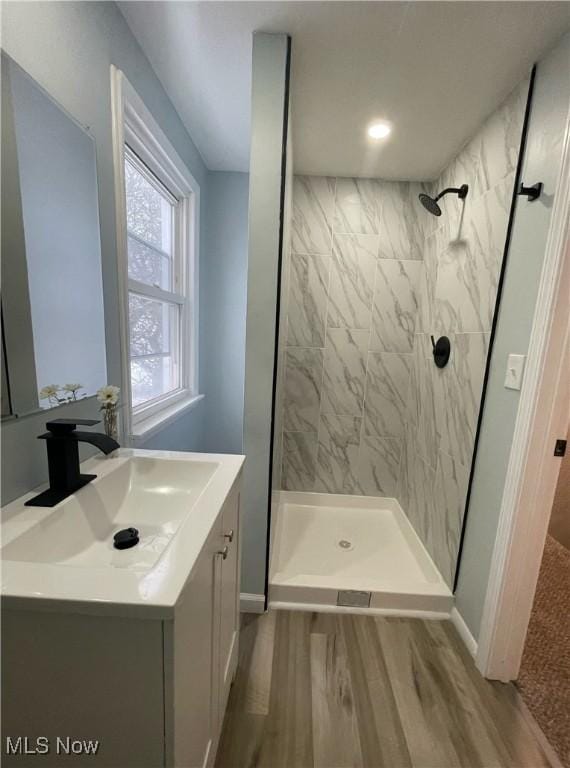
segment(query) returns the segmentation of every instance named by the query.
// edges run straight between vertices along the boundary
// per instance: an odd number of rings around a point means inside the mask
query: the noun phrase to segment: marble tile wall
[[[420,266],[418,310],[413,337],[412,368],[397,489],[397,497],[448,584],[452,586],[455,573],[491,327],[494,313],[519,149],[528,85],[526,79],[490,118],[431,186],[434,193],[449,186],[469,185],[469,194],[463,202],[453,195],[443,198],[443,216],[436,218],[418,209],[419,228],[423,234],[423,259]],[[433,364],[430,334],[450,337],[452,351],[449,366],[440,370]]]
[[[448,584],[453,583],[483,378],[512,193],[528,84],[523,82],[436,180],[424,184],[360,179],[296,176],[293,181],[292,217],[287,332],[283,342],[282,489],[397,497]],[[467,183],[471,189],[464,203],[450,196],[443,199],[443,216],[432,217],[419,205],[417,194]],[[430,334],[450,336],[453,356],[445,370],[436,369],[431,352]]]
[[[396,495],[412,366],[421,274],[423,241],[414,207],[421,185],[373,180],[297,176],[294,180],[287,332],[284,368],[282,485],[283,489],[390,496]]]

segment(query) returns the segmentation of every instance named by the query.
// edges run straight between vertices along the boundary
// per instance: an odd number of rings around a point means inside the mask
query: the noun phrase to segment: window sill
[[[159,432],[175,421],[184,414],[194,409],[206,397],[202,394],[198,395],[190,396],[164,408],[150,416],[137,422],[132,428],[131,441],[136,445],[140,445],[147,441],[150,437]]]

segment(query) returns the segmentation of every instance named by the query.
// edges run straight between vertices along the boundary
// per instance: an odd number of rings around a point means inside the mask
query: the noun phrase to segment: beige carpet
[[[542,562],[519,678],[517,684],[524,700],[552,746],[556,751],[564,765],[570,767],[570,551],[548,535]]]

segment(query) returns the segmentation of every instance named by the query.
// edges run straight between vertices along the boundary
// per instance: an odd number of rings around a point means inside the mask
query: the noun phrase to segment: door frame
[[[562,150],[562,157],[528,351],[526,367],[505,483],[476,657],[477,668],[485,677],[505,681],[517,679],[537,583],[561,461],[553,455],[555,439],[567,436],[570,398],[570,318],[568,309],[570,302],[570,126],[567,121]]]

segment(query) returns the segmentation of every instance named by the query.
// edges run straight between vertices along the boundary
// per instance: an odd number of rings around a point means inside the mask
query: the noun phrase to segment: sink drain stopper
[[[338,542],[338,546],[343,549],[350,549],[352,545],[350,541],[342,539]]]
[[[115,549],[127,549],[136,545],[139,541],[139,532],[135,527],[130,527],[117,532],[113,537]]]

